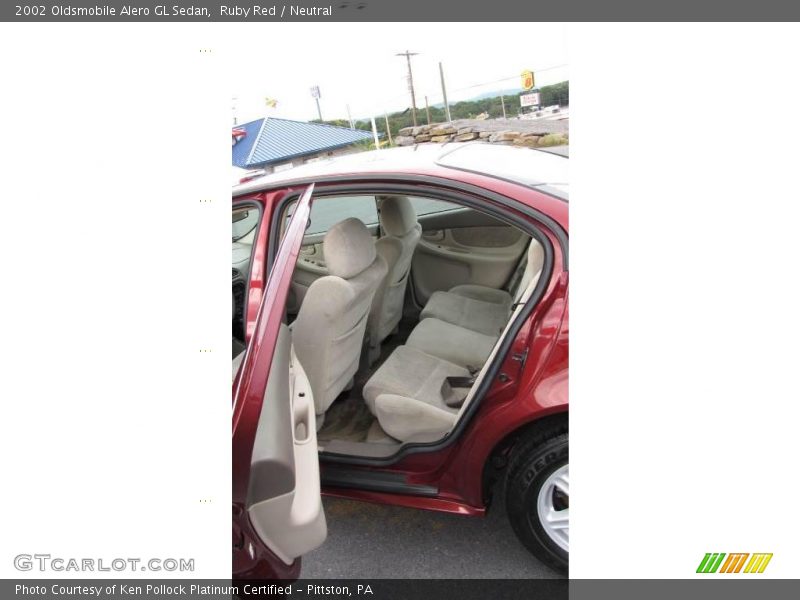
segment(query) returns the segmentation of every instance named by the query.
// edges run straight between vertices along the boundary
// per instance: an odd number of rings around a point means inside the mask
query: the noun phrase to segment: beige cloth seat
[[[384,234],[376,243],[376,251],[387,263],[387,275],[379,286],[374,298],[368,324],[369,344],[373,356],[378,354],[380,344],[397,326],[402,317],[404,300],[413,253],[421,235],[421,227],[417,220],[417,215],[409,199],[403,196],[379,196],[379,219]]]
[[[511,295],[501,290],[492,290],[505,293],[501,302],[493,302],[474,298],[474,289],[480,286],[457,286],[446,292],[438,291],[434,293],[420,314],[420,319],[435,318],[465,328],[488,335],[498,336],[507,321],[511,310],[512,300]]]
[[[524,271],[513,293],[474,285],[458,286],[447,292],[436,292],[423,311],[423,319],[412,332],[405,345],[397,348],[363,387],[363,397],[369,409],[376,417],[381,428],[396,440],[421,442],[437,440],[449,432],[456,423],[460,410],[459,402],[467,398],[463,380],[456,386],[460,394],[446,381],[450,377],[464,378],[468,385],[474,385],[471,373],[482,367],[493,351],[498,338],[507,324],[514,307],[539,280],[544,262],[543,248],[536,240],[532,240],[527,253]],[[447,404],[446,397],[454,397],[458,400],[452,407]]]
[[[538,281],[544,264],[544,253],[542,245],[536,239],[531,239],[528,249],[525,269],[512,294],[507,291],[476,285],[462,285],[452,288],[448,291],[438,291],[433,294],[419,315],[421,319],[434,318],[481,333],[497,337],[503,330],[511,314],[514,303],[518,302],[527,288]]]
[[[442,387],[447,377],[470,377],[470,372],[463,367],[435,357],[409,346],[398,346],[363,387],[363,397],[369,409],[376,417],[382,429],[395,439],[403,441],[430,441],[438,439],[451,430],[456,421],[459,409],[450,407],[445,404]]]
[[[326,262],[330,275],[319,278],[309,287],[297,317],[291,327],[295,352],[307,375],[313,393],[316,415],[322,415],[349,383],[358,369],[368,317],[374,295],[387,270],[385,260],[377,255],[374,242],[365,225],[357,219],[349,218],[334,225],[325,235],[324,242]]]
[[[473,372],[480,370],[488,358],[498,338],[478,332],[434,318],[425,318],[412,331],[406,342],[407,345],[430,355],[466,368]]]

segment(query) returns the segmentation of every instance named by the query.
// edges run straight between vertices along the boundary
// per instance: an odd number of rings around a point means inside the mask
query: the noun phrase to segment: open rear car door
[[[250,341],[233,384],[232,472],[233,476],[233,576],[239,578],[266,578],[293,579],[299,575],[301,556],[322,544],[328,533],[321,500],[314,403],[310,386],[293,350],[290,330],[284,319],[286,302],[292,275],[310,214],[313,185],[306,189],[294,207],[292,216],[273,265],[256,321],[255,332]]]

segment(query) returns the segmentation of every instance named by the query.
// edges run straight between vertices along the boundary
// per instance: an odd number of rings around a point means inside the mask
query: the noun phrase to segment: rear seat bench
[[[407,340],[407,345],[430,355],[453,363],[466,368],[472,372],[477,372],[487,360],[497,340],[498,336],[487,335],[434,318],[425,318],[413,330]]]
[[[544,253],[542,245],[532,238],[528,248],[525,269],[521,278],[515,285],[514,293],[478,285],[460,285],[452,288],[448,291],[435,291],[421,312],[420,319],[435,318],[488,335],[499,336],[506,324],[513,309],[514,303],[518,302],[529,285],[537,280],[543,267]]]
[[[433,441],[451,430],[456,421],[459,408],[447,406],[442,390],[447,377],[471,377],[470,372],[465,368],[427,354],[415,348],[406,345],[397,347],[363,387],[363,397],[369,409],[376,417],[382,429],[391,436],[402,441]]]
[[[430,441],[441,438],[455,426],[460,407],[471,385],[474,374],[482,368],[508,321],[516,303],[520,301],[525,291],[537,282],[543,266],[544,253],[540,243],[532,239],[528,250],[525,270],[512,295],[507,291],[474,285],[457,286],[446,292],[435,292],[421,314],[421,320],[409,336],[406,345],[397,347],[363,387],[363,398],[385,433],[401,441]]]
[[[528,248],[525,269],[512,294],[507,291],[476,285],[459,285],[447,291],[435,292],[421,312],[421,321],[412,332],[406,343],[427,353],[473,370],[479,370],[487,359],[492,349],[508,322],[516,303],[520,302],[526,289],[537,282],[543,266],[544,253],[540,243],[533,238]]]
[[[507,322],[513,303],[511,295],[506,291],[474,285],[460,285],[445,291],[434,292],[420,314],[420,319],[433,318],[488,335],[498,335]]]

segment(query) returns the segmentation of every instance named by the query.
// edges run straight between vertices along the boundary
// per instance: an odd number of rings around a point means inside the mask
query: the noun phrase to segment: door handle
[[[440,229],[441,230],[435,230],[427,231],[423,233],[423,237],[427,240],[436,241],[440,241],[445,239],[445,231]]]

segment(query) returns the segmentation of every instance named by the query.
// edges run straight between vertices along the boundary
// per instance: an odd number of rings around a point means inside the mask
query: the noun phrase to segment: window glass
[[[418,216],[437,213],[461,208],[459,205],[444,201],[418,197],[411,197],[409,198]]]
[[[378,221],[377,209],[374,196],[340,196],[335,197],[315,199],[311,209],[310,224],[306,232],[307,235],[320,234],[328,231],[333,225],[347,218],[354,217],[360,220],[367,226],[375,225]]]
[[[235,242],[246,236],[254,229],[258,221],[258,210],[254,209],[250,209],[248,210],[244,210],[234,211],[232,214],[232,241]]]
[[[378,222],[377,204],[374,196],[343,196],[315,198],[311,209],[310,224],[306,231],[306,235],[317,235],[326,233],[335,224],[347,218],[354,217],[360,219],[366,226],[375,226]],[[461,205],[444,201],[420,197],[409,197],[417,215],[420,216],[461,209]],[[294,202],[286,212],[287,224],[294,208]]]

